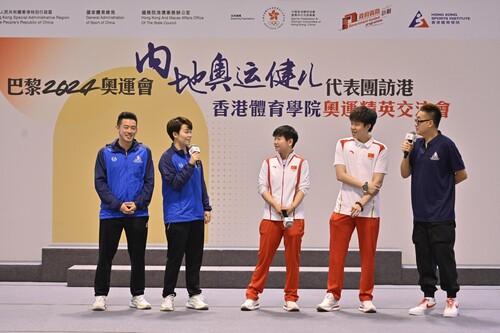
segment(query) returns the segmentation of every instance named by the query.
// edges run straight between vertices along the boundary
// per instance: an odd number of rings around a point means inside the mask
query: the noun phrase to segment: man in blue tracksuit
[[[132,295],[129,307],[140,309],[151,309],[150,304],[144,299],[145,279],[145,254],[149,217],[148,210],[154,187],[154,168],[150,148],[136,141],[135,136],[137,132],[137,116],[130,112],[122,112],[118,117],[117,123],[118,139],[102,148],[98,153],[95,166],[95,187],[101,201],[99,232],[99,258],[94,283],[95,301],[92,308],[95,312],[106,310],[106,299],[109,292],[112,261],[116,252],[123,229],[125,230],[131,265],[130,291]]]
[[[202,262],[204,241],[204,224],[210,222],[212,209],[210,205],[203,173],[203,168],[200,158],[200,153],[191,145],[192,131],[193,126],[190,120],[184,117],[176,117],[167,123],[167,133],[173,142],[171,146],[162,156],[159,162],[159,168],[162,178],[162,188],[165,229],[168,245],[163,292],[163,301],[160,307],[160,311],[174,311],[174,305],[175,289],[182,260],[185,254],[186,274],[186,284],[189,296],[186,307],[190,309],[207,310],[209,305],[204,301],[200,287],[200,271]]]

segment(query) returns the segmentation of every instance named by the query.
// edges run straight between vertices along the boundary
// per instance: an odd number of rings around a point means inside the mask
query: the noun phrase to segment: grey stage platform
[[[408,308],[415,305],[422,296],[417,286],[376,286],[374,303],[378,308],[378,314],[363,314],[358,311],[357,290],[344,290],[341,302],[342,310],[331,313],[319,313],[314,309],[324,296],[324,289],[307,289],[299,291],[301,311],[297,313],[287,313],[281,309],[283,294],[281,289],[266,289],[261,298],[262,309],[252,312],[242,312],[239,308],[245,297],[245,289],[221,289],[207,288],[203,290],[210,307],[208,311],[187,310],[183,307],[188,294],[182,288],[178,288],[178,295],[175,300],[176,310],[168,313],[159,311],[161,288],[147,288],[146,296],[153,306],[152,310],[142,311],[128,308],[130,298],[128,288],[111,288],[108,310],[104,312],[94,312],[89,309],[93,299],[93,289],[88,287],[67,287],[65,283],[0,282],[0,332],[43,332],[61,333],[92,332],[99,333],[108,332],[137,333],[201,332],[262,333],[355,332],[414,333],[429,332],[500,332],[500,286],[466,286],[459,292],[460,314],[457,318],[442,318],[445,294],[441,291],[437,293],[438,307],[435,313],[424,317],[412,317],[407,314]]]

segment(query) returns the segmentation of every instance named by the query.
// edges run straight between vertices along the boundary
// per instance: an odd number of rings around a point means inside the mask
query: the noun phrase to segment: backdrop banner
[[[160,156],[172,144],[166,132],[166,122],[176,116],[186,116],[194,123],[192,142],[200,147],[212,209],[212,222],[207,226],[206,247],[257,247],[264,202],[256,190],[261,161],[274,154],[272,130],[287,123],[300,133],[295,151],[310,161],[311,187],[306,199],[306,232],[302,242],[304,248],[328,248],[328,222],[340,187],[333,165],[336,141],[350,135],[349,113],[360,104],[375,109],[379,117],[372,135],[387,145],[390,158],[389,171],[381,191],[381,226],[378,248],[401,248],[405,265],[415,263],[411,240],[412,220],[409,180],[400,177],[401,145],[407,132],[414,130],[413,118],[421,105],[428,102],[439,105],[443,118],[439,129],[457,143],[470,178],[457,187],[457,262],[463,265],[500,265],[500,245],[496,240],[500,230],[493,211],[500,182],[495,172],[499,162],[494,135],[500,115],[490,101],[499,91],[500,24],[495,14],[500,12],[500,2],[429,1],[394,3],[383,1],[184,1],[144,1],[137,3],[90,1],[82,2],[5,0],[0,9],[0,107],[1,111],[0,134],[4,148],[0,164],[0,261],[39,261],[42,247],[50,245],[95,245],[98,241],[99,199],[94,189],[93,170],[98,149],[117,138],[116,119],[122,110],[138,114],[138,140],[151,148],[156,171],[155,189],[150,209],[148,244],[165,244],[162,210],[161,179],[157,166]],[[350,246],[357,247],[355,236]]]

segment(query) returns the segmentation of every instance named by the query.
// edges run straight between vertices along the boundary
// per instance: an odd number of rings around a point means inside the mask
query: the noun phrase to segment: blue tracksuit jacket
[[[137,212],[132,216],[148,216],[148,206],[152,197],[154,185],[154,166],[150,149],[146,146],[134,140],[132,147],[126,152],[118,143],[118,138],[112,143],[107,145],[101,149],[98,153],[95,166],[95,187],[101,201],[100,219],[105,219],[127,217],[132,215],[125,215],[119,210],[123,202],[134,202],[137,207]]]
[[[161,156],[159,163],[159,168],[162,178],[162,185],[164,220],[165,223],[188,222],[198,220],[204,220],[204,212],[213,210],[210,205],[203,173],[203,166],[197,167],[193,165],[189,164],[190,157],[189,153],[185,154],[183,150],[179,150],[172,144],[170,148]]]

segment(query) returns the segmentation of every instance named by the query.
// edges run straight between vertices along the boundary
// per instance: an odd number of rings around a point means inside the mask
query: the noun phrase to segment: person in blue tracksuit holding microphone
[[[174,305],[175,289],[183,257],[185,256],[186,272],[186,285],[189,296],[186,306],[188,309],[203,310],[208,310],[209,306],[205,301],[200,288],[200,272],[203,255],[205,224],[210,222],[212,209],[210,205],[203,173],[203,166],[200,159],[200,149],[191,143],[193,125],[190,120],[184,117],[177,117],[170,120],[167,125],[167,133],[173,142],[170,148],[164,152],[159,162],[159,169],[161,173],[165,230],[168,246],[162,296],[163,300],[159,310],[164,311],[174,311]]]

